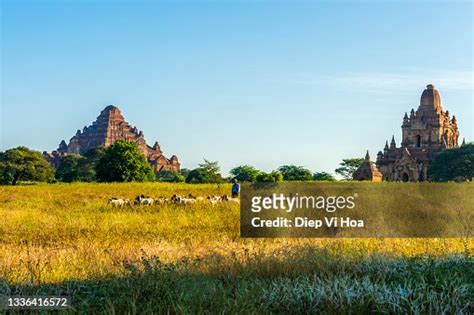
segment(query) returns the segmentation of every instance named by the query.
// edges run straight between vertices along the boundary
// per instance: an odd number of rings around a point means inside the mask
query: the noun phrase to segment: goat
[[[130,201],[131,200],[127,199],[113,197],[108,200],[108,204],[112,205],[114,207],[123,207],[125,205],[130,205]]]
[[[137,205],[145,205],[149,206],[153,205],[154,201],[154,199],[148,196],[140,195],[135,198],[134,204]]]

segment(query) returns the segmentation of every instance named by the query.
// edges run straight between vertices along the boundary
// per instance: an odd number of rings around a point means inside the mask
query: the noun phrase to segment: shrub
[[[334,181],[336,180],[332,174],[325,172],[317,172],[313,174],[313,180],[318,181]]]
[[[181,174],[177,172],[173,171],[162,171],[158,173],[157,172],[156,177],[157,181],[162,182],[176,182],[176,183],[185,181],[185,177]]]
[[[273,172],[269,173],[262,172],[257,175],[256,180],[258,182],[278,182],[283,181],[283,175],[277,171],[271,171]]]

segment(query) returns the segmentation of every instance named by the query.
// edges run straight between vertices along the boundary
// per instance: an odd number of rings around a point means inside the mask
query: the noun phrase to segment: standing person
[[[231,192],[232,198],[238,198],[240,190],[240,185],[238,183],[237,179],[233,178],[235,179],[232,179],[232,185]]]

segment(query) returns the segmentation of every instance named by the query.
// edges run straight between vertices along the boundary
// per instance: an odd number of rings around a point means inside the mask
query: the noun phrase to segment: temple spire
[[[394,137],[394,135],[392,135],[391,143],[390,144],[390,148],[396,148],[396,143]]]
[[[59,145],[58,148],[57,152],[58,151],[61,152],[65,152],[66,154],[68,147],[65,141],[66,140],[62,140]]]
[[[406,127],[409,126],[409,120],[407,112],[406,111],[403,118],[403,122],[402,127]]]
[[[433,110],[438,111],[442,109],[440,96],[438,92],[435,88],[433,84],[428,84],[422,94],[420,101],[420,105],[419,109],[423,109],[424,112]]]

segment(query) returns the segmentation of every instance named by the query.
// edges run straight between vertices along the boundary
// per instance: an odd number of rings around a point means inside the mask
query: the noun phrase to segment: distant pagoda
[[[383,178],[383,177],[382,173],[378,170],[374,162],[371,161],[370,156],[368,150],[365,157],[365,158],[363,162],[359,168],[354,172],[353,177],[354,180],[365,181],[381,182]]]
[[[411,182],[424,181],[428,180],[428,170],[429,166],[438,154],[447,149],[458,147],[459,132],[456,118],[453,114],[451,118],[449,111],[443,109],[439,93],[432,84],[428,84],[423,92],[420,99],[420,103],[417,110],[411,109],[410,114],[405,113],[402,123],[402,135],[401,146],[397,147],[396,141],[393,135],[390,142],[386,141],[383,151],[379,151],[377,155],[376,165],[370,164],[370,167],[382,174],[383,181],[398,181]],[[354,179],[359,180],[372,180],[365,176],[369,166],[366,160],[363,165],[354,175]]]
[[[151,165],[155,172],[166,171],[180,171],[180,165],[178,158],[174,155],[169,159],[164,156],[157,141],[152,147],[146,144],[143,132],[132,126],[126,122],[119,109],[116,106],[110,105],[103,109],[100,114],[94,122],[89,126],[84,127],[83,130],[77,130],[76,134],[70,139],[69,144],[62,140],[57,150],[47,155],[47,157],[53,165],[57,165],[59,157],[74,153],[83,155],[90,150],[100,147],[109,147],[119,140],[123,140],[132,141],[136,143]]]
[[[432,84],[429,84],[423,92],[420,99],[420,104],[417,110],[412,109],[409,115],[405,113],[402,124],[402,137],[401,146],[397,147],[393,136],[391,140],[390,145],[386,142],[384,150],[378,153],[376,165],[383,175],[384,180],[391,181],[426,181],[428,178],[427,174],[429,166],[436,156],[440,152],[446,149],[458,147],[458,142],[459,134],[456,117],[453,115],[451,118],[449,111],[443,109],[439,93]]]

